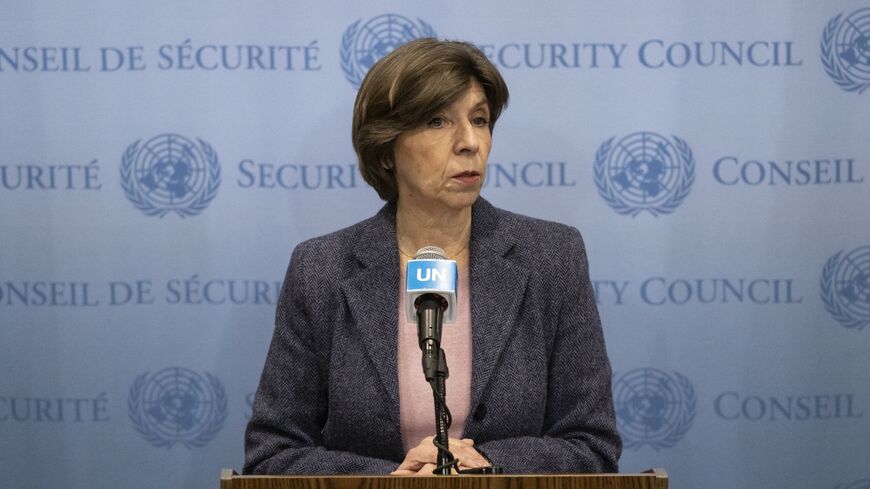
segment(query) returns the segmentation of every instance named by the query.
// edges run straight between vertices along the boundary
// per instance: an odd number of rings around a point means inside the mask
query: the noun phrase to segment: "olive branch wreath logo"
[[[824,69],[836,84],[840,86],[843,90],[860,94],[870,87],[870,80],[865,80],[857,79],[842,67],[837,61],[837,55],[835,51],[835,40],[837,32],[840,27],[840,20],[844,13],[840,13],[830,20],[823,31],[820,49],[820,58]],[[869,15],[870,9],[866,9]]]
[[[156,430],[152,422],[147,419],[147,414],[144,409],[144,402],[143,397],[147,384],[153,379],[149,377],[150,372],[145,372],[136,378],[130,389],[128,401],[128,415],[136,430],[144,439],[155,447],[171,449],[178,442],[187,448],[202,447],[215,437],[222,428],[227,416],[227,408],[228,402],[226,393],[222,384],[216,377],[205,371],[208,384],[215,398],[215,409],[210,418],[193,437],[185,439],[167,438]]]
[[[694,389],[689,379],[675,371],[672,377],[661,372],[677,385],[681,396],[679,416],[663,438],[635,438],[621,429],[623,444],[624,449],[637,450],[646,445],[658,450],[672,447],[681,440],[692,426],[696,412],[697,400]],[[629,375],[646,369],[637,369],[622,376],[620,382]]]
[[[340,51],[340,64],[346,78],[353,86],[359,88],[366,73],[359,69],[354,59],[354,51],[353,47],[359,30],[362,19],[358,19],[357,21],[351,24],[342,36]],[[422,37],[436,37],[437,35],[431,25],[419,18],[417,20],[422,33]],[[404,18],[397,14],[384,14]]]
[[[673,136],[676,149],[684,171],[680,183],[667,200],[657,206],[638,206],[626,203],[615,190],[606,177],[607,165],[615,138],[611,137],[600,146],[596,153],[594,167],[594,181],[600,195],[610,207],[620,214],[635,217],[643,211],[647,211],[656,217],[662,214],[672,213],[685,199],[688,195],[695,178],[695,163],[692,151],[686,142],[677,136]]]
[[[838,269],[841,264],[841,256],[844,251],[840,251],[829,258],[823,268],[820,282],[821,298],[826,309],[838,323],[847,328],[855,328],[860,330],[869,325],[870,325],[870,318],[866,318],[854,317],[847,309],[843,307],[837,296],[834,280]],[[870,253],[870,246],[867,246],[867,252]]]
[[[148,216],[156,216],[161,218],[173,211],[183,218],[196,215],[203,211],[216,196],[220,183],[220,167],[217,155],[212,146],[201,139],[197,139],[200,149],[206,157],[208,179],[206,187],[187,207],[163,207],[154,205],[140,189],[136,183],[134,172],[134,166],[139,149],[139,144],[143,140],[139,139],[130,145],[124,153],[120,170],[122,186],[126,196],[134,205],[138,209]]]

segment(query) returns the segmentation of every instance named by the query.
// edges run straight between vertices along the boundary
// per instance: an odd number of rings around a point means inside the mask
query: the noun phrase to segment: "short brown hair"
[[[362,176],[378,193],[381,198],[389,202],[395,202],[399,196],[394,171],[394,142],[402,132],[416,128],[464,94],[471,80],[480,83],[486,96],[490,114],[489,123],[490,132],[507,103],[509,94],[506,84],[496,68],[476,46],[466,42],[437,40],[428,37],[408,42],[378,61],[368,72],[361,85],[355,101],[352,128],[352,142],[358,158]]]

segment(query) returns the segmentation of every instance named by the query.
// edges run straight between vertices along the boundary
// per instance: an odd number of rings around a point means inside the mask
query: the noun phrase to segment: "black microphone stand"
[[[436,294],[424,294],[415,301],[417,312],[419,345],[422,351],[422,365],[425,378],[432,388],[434,400],[436,433],[433,442],[437,449],[437,465],[432,473],[439,475],[450,475],[452,467],[459,474],[501,474],[503,469],[494,466],[470,469],[459,470],[458,461],[449,450],[449,439],[448,431],[452,421],[451,415],[446,403],[446,383],[449,373],[444,352],[440,347],[443,316],[448,304],[444,298]]]
[[[452,454],[449,450],[449,444],[448,431],[451,423],[450,414],[446,404],[446,389],[445,382],[449,375],[449,371],[447,367],[445,354],[443,350],[438,348],[438,366],[436,370],[436,377],[434,383],[429,383],[432,385],[435,404],[436,433],[435,438],[435,444],[438,449],[437,466],[433,472],[442,475],[446,475],[450,474],[450,469],[456,462]]]
[[[418,327],[418,339],[422,352],[422,365],[425,378],[432,388],[434,400],[436,433],[433,443],[438,448],[437,465],[432,473],[440,475],[449,475],[451,467],[456,466],[456,461],[449,449],[448,429],[451,423],[451,417],[446,404],[446,389],[445,382],[449,374],[444,353],[440,346],[443,318],[443,313],[447,306],[446,300],[437,294],[425,294],[416,300]]]

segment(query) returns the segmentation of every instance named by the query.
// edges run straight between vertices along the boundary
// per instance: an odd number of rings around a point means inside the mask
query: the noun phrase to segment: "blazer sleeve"
[[[306,269],[304,242],[294,250],[277,307],[275,329],[253,406],[252,416],[246,428],[244,474],[334,474],[357,473],[382,474],[391,472],[399,465],[395,462],[326,448],[321,434],[328,414],[326,378],[329,340],[328,331],[318,331],[312,315],[325,308],[328,303],[321,298],[315,298],[314,286],[311,293],[306,292],[306,275],[318,272]]]
[[[549,361],[546,409],[541,437],[526,436],[488,441],[476,446],[496,466],[500,466],[508,473],[552,473],[617,472],[622,445],[616,427],[611,388],[611,370],[605,347],[602,329],[588,272],[588,264],[581,236],[576,229],[571,228],[568,250],[564,260],[566,274],[558,283],[562,284],[563,297],[556,323],[555,337]]]

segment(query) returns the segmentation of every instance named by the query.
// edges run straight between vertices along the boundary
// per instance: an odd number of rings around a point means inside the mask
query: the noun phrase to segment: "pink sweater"
[[[422,438],[435,435],[434,400],[431,388],[423,376],[421,361],[421,351],[418,343],[416,322],[406,322],[404,314],[405,303],[404,296],[406,281],[402,272],[400,288],[398,346],[397,354],[401,434],[405,453],[419,444]],[[468,271],[463,269],[459,271],[459,283],[457,295],[456,323],[445,324],[443,328],[441,346],[445,353],[449,374],[446,384],[446,401],[452,415],[452,423],[448,433],[451,438],[461,438],[470,408],[471,385],[472,343]]]

